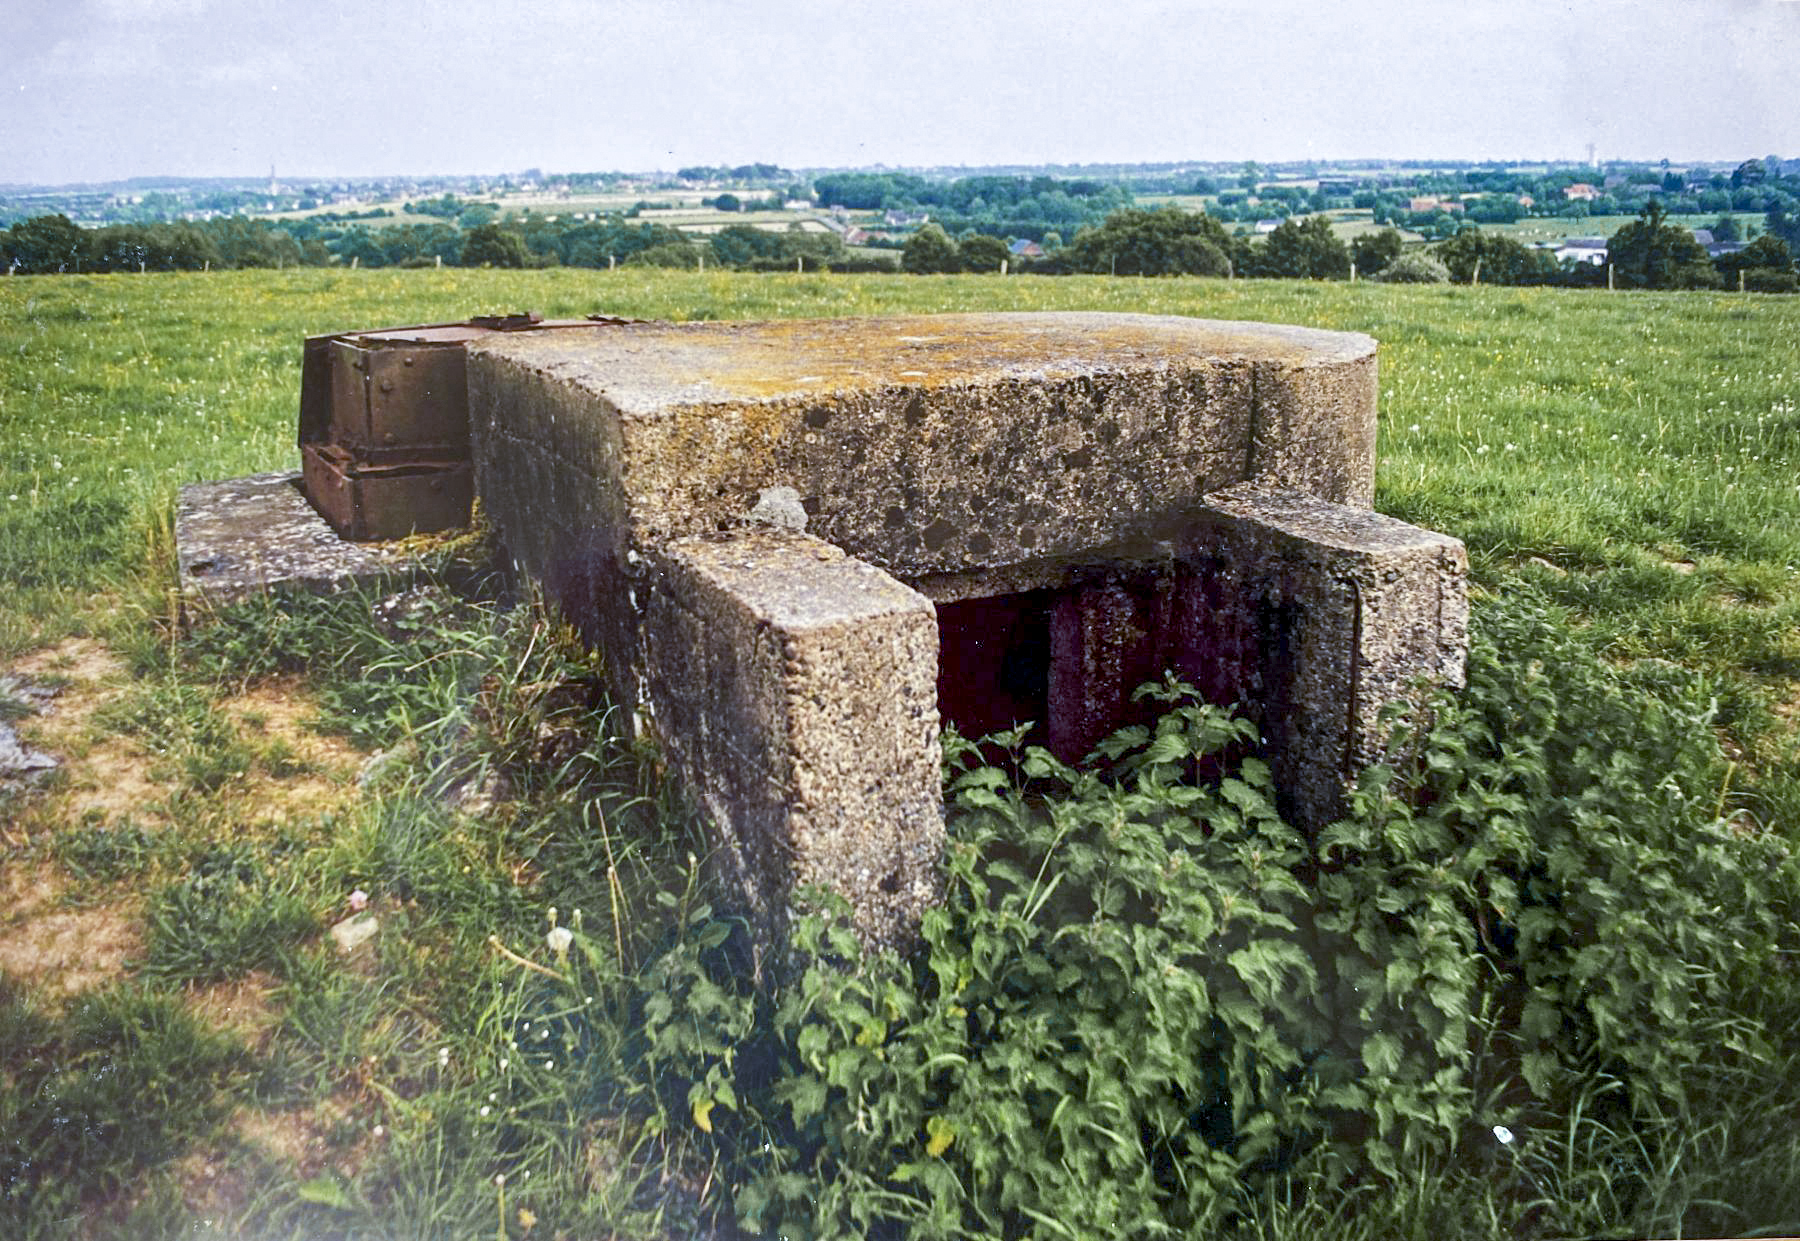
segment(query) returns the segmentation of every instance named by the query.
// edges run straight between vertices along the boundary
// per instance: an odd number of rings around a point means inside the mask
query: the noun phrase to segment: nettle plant
[[[716,1027],[723,1004],[734,1016],[726,1043],[676,1039],[655,1066],[672,1114],[691,1111],[737,1170],[735,1208],[747,1226],[781,1237],[1179,1235],[1244,1219],[1277,1184],[1325,1192],[1392,1181],[1414,1168],[1497,1167],[1497,1124],[1517,1154],[1601,1099],[1623,1123],[1668,1121],[1701,1067],[1727,1059],[1748,1070],[1779,1061],[1800,994],[1780,962],[1794,950],[1795,869],[1781,840],[1729,814],[1729,779],[1705,682],[1668,664],[1612,668],[1541,612],[1515,602],[1484,607],[1466,693],[1441,698],[1423,736],[1396,720],[1395,762],[1366,773],[1347,818],[1310,840],[1278,818],[1267,766],[1239,755],[1255,730],[1173,681],[1139,690],[1165,706],[1156,725],[1122,729],[1078,770],[1003,734],[1015,761],[987,767],[974,744],[949,737],[945,763],[953,808],[944,905],[928,913],[914,954],[864,956],[830,900],[795,926],[791,967],[767,993],[754,993],[694,936],[680,975],[714,982],[663,991],[658,1028]]]

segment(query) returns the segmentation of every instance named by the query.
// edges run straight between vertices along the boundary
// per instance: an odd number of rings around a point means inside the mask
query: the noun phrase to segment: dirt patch
[[[144,826],[165,826],[173,819],[172,799],[182,790],[158,769],[167,765],[133,738],[97,726],[94,716],[130,690],[130,674],[121,659],[97,640],[77,637],[18,660],[11,671],[32,683],[56,687],[56,694],[42,714],[19,721],[19,736],[62,760],[61,780],[46,818],[68,825],[83,822],[102,824],[130,818]],[[354,774],[363,757],[352,745],[311,729],[317,710],[298,676],[268,682],[219,702],[216,709],[232,722],[260,756],[255,769],[212,794],[254,822],[315,816],[339,808],[354,792]]]
[[[260,1050],[282,1017],[269,998],[277,985],[274,977],[262,971],[253,971],[245,976],[205,987],[190,988],[186,997],[188,1006],[195,1016],[212,1027],[234,1033],[254,1050]]]
[[[1791,728],[1800,728],[1800,682],[1788,685],[1788,692],[1774,704],[1773,710]]]
[[[19,721],[19,735],[63,761],[58,811],[66,823],[87,817],[108,821],[126,814],[142,816],[148,806],[166,796],[168,789],[148,776],[149,756],[121,738],[98,733],[92,724],[94,714],[123,695],[130,679],[123,661],[102,643],[92,638],[72,638],[27,656],[13,664],[11,671],[33,683],[54,688],[56,693],[39,715]]]
[[[8,924],[0,932],[0,971],[52,998],[66,998],[103,985],[121,976],[142,948],[141,926],[135,906],[115,905],[77,910],[49,910],[42,903],[22,913],[9,913]]]
[[[62,891],[52,866],[40,863],[35,865],[24,864],[10,865],[0,870],[0,929],[9,926],[42,910],[53,907]]]
[[[353,1174],[367,1151],[368,1144],[381,1140],[370,1125],[359,1124],[352,1101],[340,1092],[309,1106],[265,1112],[244,1108],[234,1115],[231,1128],[237,1138],[273,1162],[290,1168],[298,1179],[309,1179],[328,1166],[347,1176]]]
[[[177,1161],[171,1170],[190,1218],[227,1233],[270,1185],[310,1181],[328,1171],[350,1181],[381,1137],[357,1125],[353,1106],[344,1096],[335,1095],[317,1104],[271,1111],[242,1107],[233,1113],[220,1140]]]
[[[260,771],[240,783],[234,792],[270,818],[313,816],[337,809],[356,793],[355,775],[365,756],[343,739],[321,734],[312,728],[318,709],[297,676],[268,682],[221,702],[218,707],[264,752],[264,765],[276,765],[279,775]]]
[[[256,1197],[259,1168],[247,1167],[239,1152],[215,1149],[191,1152],[175,1162],[170,1170],[179,1188],[182,1204],[187,1213],[190,1227],[202,1235],[237,1236],[234,1226]]]

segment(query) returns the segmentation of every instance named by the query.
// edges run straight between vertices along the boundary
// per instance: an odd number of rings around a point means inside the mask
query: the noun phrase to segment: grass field
[[[18,686],[0,693],[3,717],[66,763],[45,790],[0,796],[0,1230],[8,1236],[687,1236],[719,1202],[734,1157],[707,1117],[727,1117],[732,1043],[710,1053],[657,1015],[659,994],[711,1015],[701,1044],[751,1019],[688,972],[711,932],[693,858],[702,843],[674,808],[653,761],[608,734],[587,661],[541,612],[431,591],[390,602],[256,603],[187,636],[171,625],[171,502],[180,483],[293,466],[301,337],[333,330],[516,310],[692,320],[988,309],[1137,311],[1295,323],[1374,334],[1382,344],[1379,509],[1466,541],[1482,618],[1523,602],[1541,611],[1593,678],[1695,676],[1694,744],[1718,748],[1702,812],[1743,834],[1800,844],[1800,298],[1255,281],[713,275],[621,271],[345,271],[0,279],[0,665],[58,692],[48,715]],[[1396,1181],[1351,1181],[1337,1202],[1269,1197],[1244,1235],[1442,1235],[1446,1217],[1490,1236],[1800,1227],[1800,1203],[1769,1188],[1800,1180],[1785,1076],[1704,1088],[1665,1129],[1573,1117],[1508,1178],[1455,1152]],[[346,963],[323,933],[362,890],[382,920],[381,936]],[[544,947],[554,908],[586,924],[572,958]],[[672,1096],[665,1085],[707,1055],[710,1074]],[[1800,1063],[1790,1040],[1756,1063]]]

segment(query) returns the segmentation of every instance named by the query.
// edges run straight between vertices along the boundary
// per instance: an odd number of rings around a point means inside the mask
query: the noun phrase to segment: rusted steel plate
[[[465,351],[458,345],[423,345],[407,343],[362,350],[360,361],[367,394],[366,432],[361,439],[343,443],[359,443],[375,449],[391,448],[401,445],[458,445],[458,456],[466,456],[469,442]]]
[[[303,449],[303,475],[309,499],[342,538],[354,541],[384,540],[468,525],[473,497],[473,477],[468,461],[418,462],[400,465],[363,465],[330,444],[308,444]]]
[[[313,337],[305,340],[303,351],[299,440],[301,444],[328,439],[332,413],[332,339],[328,337]]]

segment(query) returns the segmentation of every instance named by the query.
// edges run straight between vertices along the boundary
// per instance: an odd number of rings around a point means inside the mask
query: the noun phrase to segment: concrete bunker
[[[1171,668],[1220,703],[1241,702],[1259,718],[1290,818],[1315,827],[1339,811],[1347,781],[1381,752],[1380,708],[1428,683],[1460,683],[1466,642],[1465,556],[1458,541],[1371,512],[1377,391],[1375,341],[1365,336],[1268,325],[1115,314],[970,314],[827,321],[673,324],[492,334],[468,342],[466,377],[474,488],[517,564],[541,580],[604,652],[614,697],[662,744],[687,788],[719,828],[719,862],[762,935],[779,935],[793,886],[820,883],[848,897],[861,931],[874,942],[901,941],[935,895],[943,829],[937,736],[941,716],[974,733],[1034,718],[1044,743],[1071,760],[1132,715],[1131,689]]]

